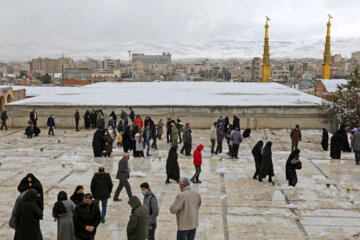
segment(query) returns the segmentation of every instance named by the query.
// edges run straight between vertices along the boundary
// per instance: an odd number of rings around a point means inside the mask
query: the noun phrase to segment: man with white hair
[[[197,226],[198,228],[198,213],[201,203],[201,198],[198,192],[190,188],[190,182],[188,178],[182,177],[179,181],[179,185],[181,192],[177,195],[175,200],[173,204],[171,205],[170,210],[171,213],[176,215],[178,231],[177,232],[177,240],[191,240],[195,239],[196,231]]]
[[[124,186],[126,190],[129,198],[129,200],[132,196],[132,193],[130,185],[128,181],[130,170],[128,166],[128,162],[130,158],[130,156],[131,155],[127,154],[119,161],[118,167],[118,171],[116,177],[116,179],[120,180],[117,188],[114,195],[114,201],[120,201],[122,200],[118,198]]]

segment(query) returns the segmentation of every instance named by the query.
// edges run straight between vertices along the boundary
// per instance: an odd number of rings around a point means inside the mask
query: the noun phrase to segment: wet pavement
[[[342,160],[330,160],[329,152],[323,152],[320,145],[321,132],[317,130],[303,130],[303,141],[299,146],[301,150],[302,169],[298,171],[298,184],[295,188],[289,187],[285,178],[285,163],[290,151],[289,130],[257,130],[252,132],[251,138],[244,141],[240,147],[239,159],[229,159],[225,153],[212,157],[210,151],[209,130],[193,130],[193,151],[196,144],[204,144],[203,163],[201,175],[202,184],[192,185],[202,196],[202,205],[200,209],[200,225],[197,230],[196,239],[216,240],[226,239],[359,239],[360,231],[360,175],[360,166],[355,165],[353,153],[343,153]],[[56,137],[48,136],[44,130],[40,137],[27,139],[22,130],[13,129],[6,131],[0,131],[0,190],[0,239],[13,239],[14,231],[7,226],[15,200],[18,195],[17,186],[21,179],[30,171],[43,183],[45,198],[44,220],[40,222],[44,239],[56,239],[56,224],[51,216],[52,209],[59,191],[65,190],[70,196],[77,185],[83,185],[88,193],[91,178],[101,164],[105,166],[105,170],[111,173],[115,190],[119,181],[115,179],[118,161],[122,158],[123,150],[115,147],[112,159],[106,158],[94,159],[91,146],[93,131],[55,130]],[[177,183],[165,184],[166,174],[165,167],[169,146],[164,139],[158,143],[159,151],[152,150],[152,157],[135,159],[131,158],[129,163],[132,171],[130,178],[133,194],[141,196],[139,185],[143,182],[148,182],[159,201],[160,209],[156,239],[176,239],[176,217],[169,212],[169,208],[179,190]],[[96,239],[126,239],[126,228],[130,213],[125,188],[121,194],[122,202],[109,201],[106,223],[99,226]],[[274,183],[260,182],[252,179],[255,170],[251,149],[259,139],[273,142],[273,158],[275,174]],[[194,173],[192,158],[179,154],[179,162],[182,176],[191,177]],[[228,149],[224,143],[224,153]]]

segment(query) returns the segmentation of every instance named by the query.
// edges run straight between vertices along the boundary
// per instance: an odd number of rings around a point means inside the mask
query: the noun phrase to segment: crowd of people
[[[192,155],[192,131],[189,123],[183,124],[180,119],[174,120],[168,118],[166,124],[161,119],[156,124],[149,116],[145,116],[144,120],[131,109],[129,115],[121,109],[120,119],[113,110],[106,125],[102,110],[85,111],[84,122],[85,129],[96,128],[92,142],[94,157],[111,157],[114,143],[120,148],[122,147],[125,155],[119,162],[116,177],[119,182],[112,199],[115,202],[123,201],[119,197],[124,186],[128,197],[128,203],[131,209],[131,214],[127,227],[127,233],[128,239],[155,239],[155,234],[159,212],[159,206],[157,197],[151,190],[149,183],[145,182],[138,187],[143,197],[143,202],[133,194],[129,180],[131,173],[129,166],[130,154],[131,150],[134,157],[151,157],[151,149],[157,149],[157,141],[162,140],[164,126],[166,130],[166,141],[170,146],[166,163],[166,178],[165,183],[170,184],[172,179],[179,184],[180,191],[170,208],[171,213],[176,214],[177,226],[177,239],[195,239],[196,231],[198,224],[198,211],[201,205],[201,197],[196,191],[191,189],[190,182],[194,184],[200,184],[203,144],[198,144]],[[96,232],[99,225],[106,222],[106,215],[108,202],[112,195],[113,187],[113,180],[102,165],[91,179],[89,191],[85,195],[83,186],[78,185],[69,199],[66,191],[60,191],[53,207],[53,217],[57,221],[58,231],[57,240],[67,239],[86,240],[95,239]],[[44,203],[43,188],[41,182],[32,174],[28,174],[21,181],[18,188],[20,194],[15,203],[9,224],[15,231],[15,239],[42,239],[39,221],[43,219]],[[223,141],[225,140],[228,147],[227,155],[231,158],[238,159],[240,144],[251,135],[251,129],[245,129],[241,134],[240,127],[240,119],[234,116],[231,124],[229,118],[220,116],[210,129],[211,156],[215,156],[223,153]],[[259,140],[252,149],[255,165],[255,171],[253,178],[261,182],[267,177],[269,182],[274,183],[272,179],[275,175],[272,158],[272,142]],[[341,126],[331,139],[331,158],[341,158],[341,151],[355,151],[356,164],[360,164],[360,133],[355,127],[351,133],[351,144],[349,145],[345,128]],[[291,150],[285,165],[285,175],[289,185],[295,187],[298,181],[296,171],[302,168],[300,157],[299,143],[302,139],[300,126],[296,125],[290,132]],[[179,153],[193,158],[195,173],[191,178],[181,177],[178,159],[178,149],[180,143],[184,143]],[[31,138],[37,128],[38,117],[35,108],[30,114],[29,125],[26,130],[26,135]],[[328,150],[329,134],[324,127],[321,144],[324,151]],[[55,119],[51,114],[47,122],[49,129],[49,134],[54,135]],[[76,131],[80,131],[80,112],[76,110],[75,115]]]

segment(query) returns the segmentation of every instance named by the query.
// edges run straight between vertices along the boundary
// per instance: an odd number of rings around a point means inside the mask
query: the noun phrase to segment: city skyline
[[[332,29],[332,48],[334,54],[338,53],[350,58],[350,52],[359,51],[360,33],[354,30],[360,22],[356,9],[360,6],[358,1],[347,1],[339,3],[335,1],[302,1],[301,4],[290,1],[278,0],[269,2],[260,0],[251,2],[245,1],[170,1],[135,1],[90,1],[62,2],[41,0],[34,2],[5,0],[0,13],[6,21],[0,23],[3,34],[0,40],[0,60],[27,60],[38,57],[59,57],[63,54],[74,59],[111,57],[128,60],[127,50],[149,53],[172,52],[173,59],[192,58],[245,58],[260,57],[262,53],[264,18],[267,15],[271,17],[270,35],[271,53],[274,58],[300,58],[304,57],[321,58],[325,41],[327,14],[331,13],[334,17]]]

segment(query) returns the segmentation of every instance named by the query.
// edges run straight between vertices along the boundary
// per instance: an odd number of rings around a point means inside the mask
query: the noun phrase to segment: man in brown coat
[[[292,130],[290,134],[291,139],[292,143],[291,152],[292,152],[296,149],[298,149],[298,145],[299,141],[301,141],[302,136],[301,135],[301,131],[299,127],[299,125],[295,125],[297,126],[293,129]]]
[[[181,192],[177,195],[175,200],[173,204],[171,205],[170,210],[171,213],[176,215],[178,231],[177,232],[177,240],[191,240],[195,239],[196,231],[197,226],[198,228],[198,213],[201,203],[201,198],[198,192],[195,191],[190,188],[190,183],[189,178],[183,177],[179,179],[179,184]]]

